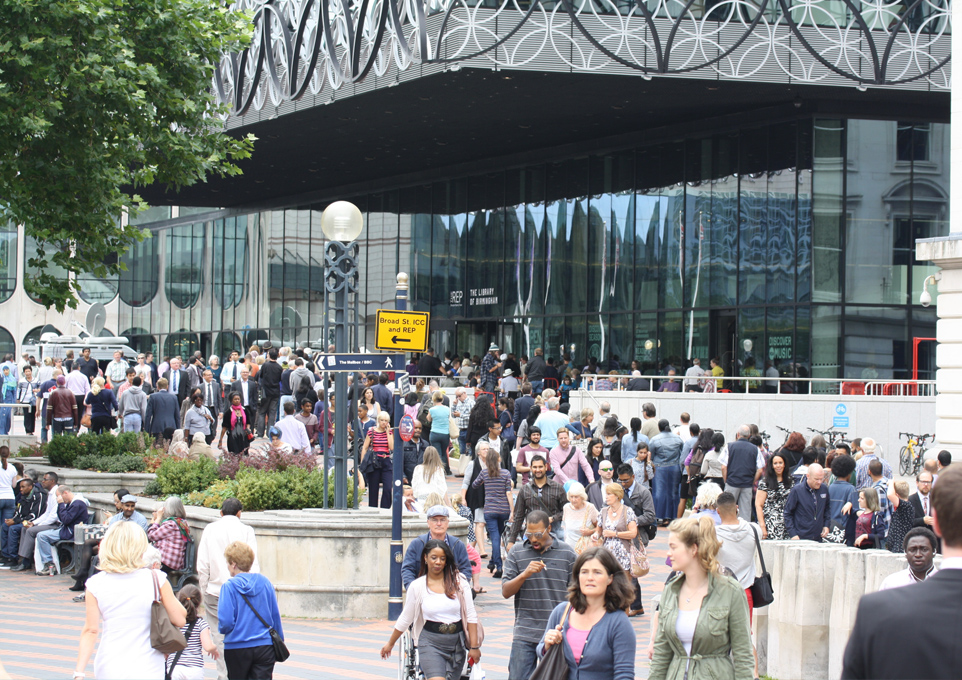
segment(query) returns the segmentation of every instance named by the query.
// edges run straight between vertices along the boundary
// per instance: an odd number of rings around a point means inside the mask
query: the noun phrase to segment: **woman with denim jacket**
[[[716,557],[720,546],[712,519],[707,517],[677,520],[670,525],[669,552],[673,568],[682,573],[669,582],[662,595],[659,607],[659,618],[649,676],[649,680],[700,680],[707,677],[716,680],[751,680],[754,676],[754,663],[751,643],[748,604],[745,592],[733,578],[723,575]]]

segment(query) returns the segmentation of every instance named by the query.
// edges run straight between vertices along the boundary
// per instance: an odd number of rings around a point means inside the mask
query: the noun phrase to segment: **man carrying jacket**
[[[822,488],[823,469],[821,465],[814,463],[809,465],[806,477],[801,483],[793,486],[787,498],[784,510],[784,521],[787,535],[793,540],[811,540],[819,542],[828,535],[830,518],[829,508],[829,497],[827,489]]]

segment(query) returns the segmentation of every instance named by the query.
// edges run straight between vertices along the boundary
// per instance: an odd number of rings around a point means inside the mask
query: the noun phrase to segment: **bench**
[[[74,539],[61,539],[51,544],[51,555],[58,573],[71,573],[76,570],[78,561],[76,558],[76,545]],[[94,524],[95,511],[89,511],[86,524]],[[35,564],[40,565],[39,546],[35,547]]]

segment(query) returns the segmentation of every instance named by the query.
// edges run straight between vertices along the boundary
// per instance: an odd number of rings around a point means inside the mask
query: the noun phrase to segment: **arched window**
[[[180,329],[178,332],[168,335],[164,343],[164,350],[163,354],[167,356],[179,356],[185,358],[189,356],[199,348],[199,339],[197,335],[189,332],[185,329]]]
[[[58,334],[62,334],[60,330],[49,324],[32,328],[23,338],[23,344],[38,344],[42,335],[49,332],[53,332]]]
[[[120,258],[126,267],[126,271],[121,272],[119,279],[119,292],[120,298],[124,303],[133,307],[140,307],[149,304],[156,294],[159,285],[158,276],[159,265],[157,261],[157,238],[149,237],[134,245]]]
[[[165,292],[169,300],[179,308],[188,308],[197,303],[203,283],[203,267],[205,252],[205,223],[199,223],[170,229],[167,236],[167,260],[165,274]]]
[[[121,333],[121,336],[127,338],[127,345],[138,352],[150,352],[156,355],[158,351],[158,345],[155,336],[151,335],[148,330],[138,327],[132,327]]]
[[[0,302],[8,300],[15,291],[17,276],[17,243],[18,233],[15,225],[8,223],[5,227],[0,230]]]
[[[13,337],[9,331],[2,327],[0,327],[0,357],[10,354],[16,355],[16,344]]]
[[[80,273],[76,276],[79,288],[79,295],[82,300],[90,304],[99,303],[106,304],[113,300],[117,294],[119,286],[119,277],[115,275],[107,278],[98,278],[89,273]]]
[[[214,221],[213,240],[213,263],[212,278],[214,297],[224,309],[230,309],[241,302],[246,287],[248,259],[247,216],[238,216]]]
[[[241,338],[235,333],[226,331],[218,334],[214,344],[213,354],[218,356],[222,364],[227,361],[231,352],[234,351],[242,352],[245,348],[242,344]]]
[[[55,247],[47,242],[44,247],[46,252],[39,252],[37,243],[34,237],[27,235],[25,238],[24,269],[25,277],[35,277],[39,271],[34,267],[30,266],[29,261],[32,259],[48,260],[47,253]],[[44,270],[48,274],[58,279],[66,279],[68,275],[67,271],[62,267],[48,263]],[[36,302],[40,303],[40,299],[31,294],[30,298]]]

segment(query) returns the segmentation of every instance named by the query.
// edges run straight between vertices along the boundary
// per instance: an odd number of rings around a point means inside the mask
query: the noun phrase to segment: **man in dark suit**
[[[179,404],[183,403],[190,391],[190,378],[188,372],[181,367],[181,358],[175,357],[170,360],[170,369],[164,373],[163,377],[167,380],[168,384],[167,391],[175,395]]]
[[[245,410],[247,417],[249,423],[255,423],[254,417],[258,406],[259,388],[258,384],[250,379],[250,372],[248,368],[245,364],[241,370],[241,378],[233,382],[231,388],[231,393],[237,393],[241,395],[241,403]]]
[[[522,396],[515,401],[515,408],[513,416],[513,420],[514,428],[516,432],[522,421],[526,419],[529,414],[530,408],[534,405],[535,401],[531,394],[533,390],[533,384],[527,381],[522,384],[521,389]]]
[[[175,395],[168,391],[168,385],[166,377],[157,381],[157,389],[148,397],[143,430],[154,435],[155,439],[171,439],[174,430],[179,428],[180,420],[180,403]]]
[[[210,411],[215,419],[211,425],[211,431],[207,437],[207,443],[210,444],[214,438],[224,410],[224,398],[222,394],[222,385],[217,381],[213,381],[213,373],[210,368],[203,371],[203,380],[200,386],[204,400],[204,404]]]
[[[910,495],[909,500],[914,510],[915,517],[914,524],[915,527],[927,527],[931,528],[932,523],[931,511],[932,507],[931,502],[931,494],[933,483],[933,475],[929,472],[923,470],[916,478],[918,491],[914,494]]]
[[[261,367],[257,373],[256,378],[260,391],[264,394],[263,402],[259,406],[257,412],[256,430],[257,436],[262,437],[265,433],[265,421],[268,429],[273,426],[277,419],[280,394],[280,386],[283,370],[277,360],[278,350],[272,347],[268,352],[268,359]]]
[[[962,647],[959,643],[959,634],[962,618],[958,603],[962,598],[962,501],[962,466],[951,466],[939,474],[940,481],[932,490],[932,528],[942,539],[944,556],[940,571],[919,583],[863,596],[858,607],[855,624],[844,653],[842,680],[905,680],[909,679],[948,680],[958,678],[962,662]],[[894,625],[897,620],[909,625]]]
[[[640,371],[636,370],[632,372],[633,377],[629,380],[625,391],[651,391],[651,384],[649,379],[642,377]]]

